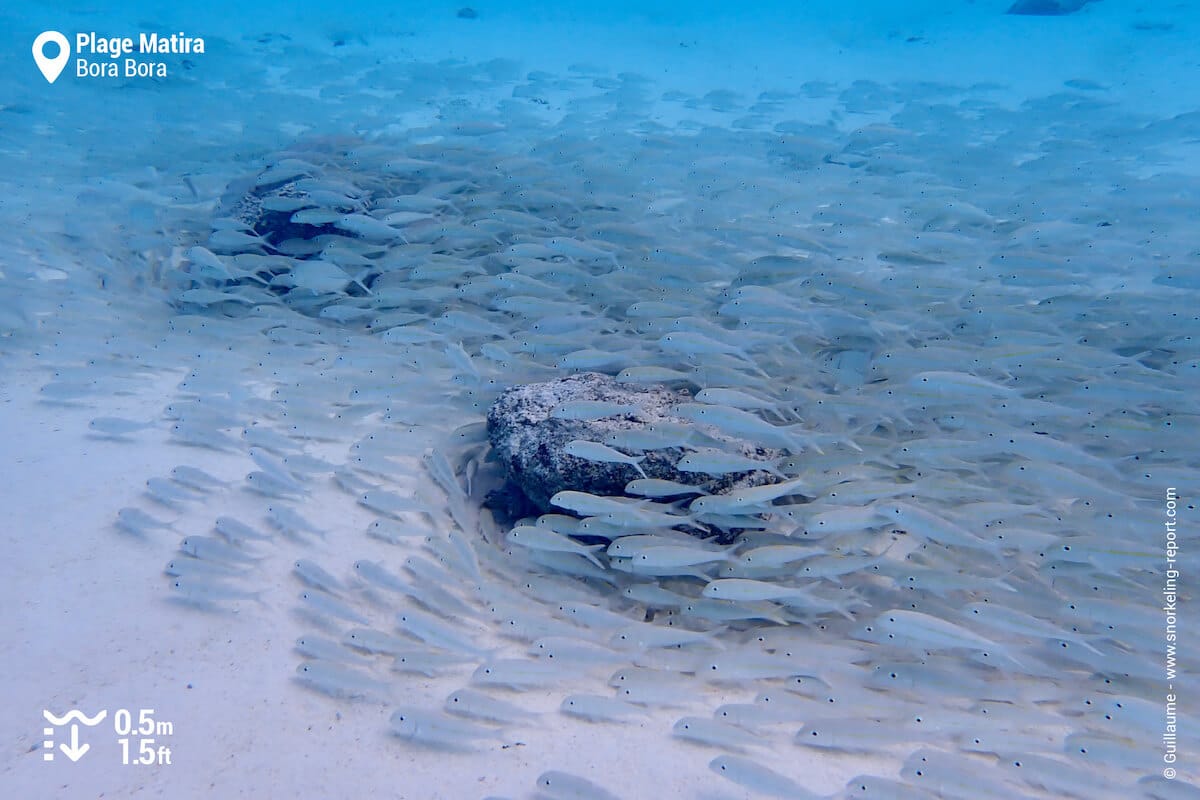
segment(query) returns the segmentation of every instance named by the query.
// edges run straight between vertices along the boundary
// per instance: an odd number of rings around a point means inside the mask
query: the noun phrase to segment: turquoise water
[[[18,631],[5,722],[25,752],[7,765],[25,796],[129,794],[140,782],[184,796],[276,792],[341,796],[392,789],[402,773],[404,796],[789,797],[1190,797],[1189,743],[1196,648],[1185,633],[1197,423],[1196,20],[1183,8],[1103,2],[1059,18],[1004,15],[1007,3],[761,4],[753,13],[717,3],[484,5],[361,5],[336,11],[300,4],[114,7],[61,4],[6,15],[0,112],[0,331],[14,517],[9,581]],[[667,386],[694,401],[676,434],[712,465],[725,435],[769,440],[771,469],[794,486],[782,497],[588,501],[588,539],[562,515],[516,519],[546,532],[508,538],[519,510],[486,501],[506,477],[490,454],[483,419],[507,388],[587,372]],[[40,709],[152,704],[175,720],[180,760],[131,775],[111,740],[76,764],[38,762]],[[79,50],[81,32],[104,38],[179,33],[204,39],[181,52],[118,58]],[[66,34],[72,55],[53,84],[40,75],[29,46],[43,29]],[[699,540],[685,530],[740,529],[733,545]]]

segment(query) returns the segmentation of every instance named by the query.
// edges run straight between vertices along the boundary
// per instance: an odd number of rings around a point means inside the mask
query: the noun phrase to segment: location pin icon
[[[34,40],[32,50],[35,63],[49,83],[53,84],[62,72],[70,57],[69,41],[62,33],[50,30],[42,33]],[[46,57],[43,51],[45,45],[51,41],[58,46],[59,51],[57,55],[51,58]]]

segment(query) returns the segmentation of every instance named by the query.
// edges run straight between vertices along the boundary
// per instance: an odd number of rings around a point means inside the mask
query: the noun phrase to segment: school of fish
[[[114,166],[107,181],[81,185],[63,229],[24,230],[0,266],[3,347],[43,370],[42,403],[81,406],[169,381],[172,397],[157,419],[94,415],[86,435],[136,443],[157,435],[178,446],[178,467],[151,477],[113,521],[123,536],[163,551],[163,594],[183,612],[259,615],[297,627],[294,662],[276,666],[301,689],[386,709],[378,735],[432,756],[513,747],[549,724],[597,740],[645,730],[664,754],[699,753],[714,786],[759,797],[1195,797],[1200,788],[1162,779],[1166,512],[1177,510],[1184,553],[1200,452],[1200,294],[1197,178],[1173,168],[1171,149],[1200,135],[1198,116],[1132,117],[1086,85],[1007,107],[986,86],[811,83],[747,97],[668,92],[645,76],[584,68],[554,76],[494,63],[401,66],[375,79],[446,110],[424,125],[272,143],[277,130],[246,130],[254,145],[220,156],[218,131],[206,129],[194,152],[149,170]],[[622,496],[555,494],[555,511],[500,526],[484,502],[505,478],[489,457],[483,415],[505,387],[590,370],[688,392],[681,425],[626,440],[570,443],[576,457],[626,465],[630,483]],[[584,774],[542,762],[527,787],[545,797],[614,798],[611,763]],[[229,186],[289,220],[290,239],[260,233],[231,209]],[[644,452],[683,445],[689,484],[656,479],[639,466]],[[705,489],[717,475],[767,469],[777,482],[716,496]],[[724,450],[714,432],[783,452],[769,463]],[[1176,683],[1196,682],[1197,641],[1179,638]],[[576,404],[556,412],[565,418],[597,418],[629,410]],[[803,100],[828,103],[834,123],[793,114]],[[740,533],[728,546],[696,536],[711,525]],[[867,773],[855,766],[868,756],[891,769]],[[87,240],[69,273],[54,267]],[[799,765],[831,763],[819,780]]]

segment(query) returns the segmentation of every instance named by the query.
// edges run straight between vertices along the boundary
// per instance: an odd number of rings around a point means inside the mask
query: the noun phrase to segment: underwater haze
[[[44,3],[0,9],[0,462],[3,472],[0,782],[10,797],[639,798],[1198,798],[1194,562],[1200,429],[1200,14],[1192,4],[1060,1],[455,3]],[[546,456],[559,472],[539,499],[500,437],[536,416],[600,433]],[[578,384],[608,386],[598,400],[555,394]],[[670,415],[647,421],[646,397],[670,398]],[[613,489],[582,482],[595,471],[622,477]],[[515,397],[534,400],[500,425]]]

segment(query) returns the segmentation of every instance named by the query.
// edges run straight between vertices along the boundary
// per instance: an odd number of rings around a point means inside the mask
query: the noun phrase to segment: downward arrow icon
[[[71,729],[71,740],[70,745],[64,744],[58,746],[66,756],[73,762],[77,761],[90,750],[90,745],[86,743],[81,745],[79,742],[79,732],[78,725],[72,724]]]

